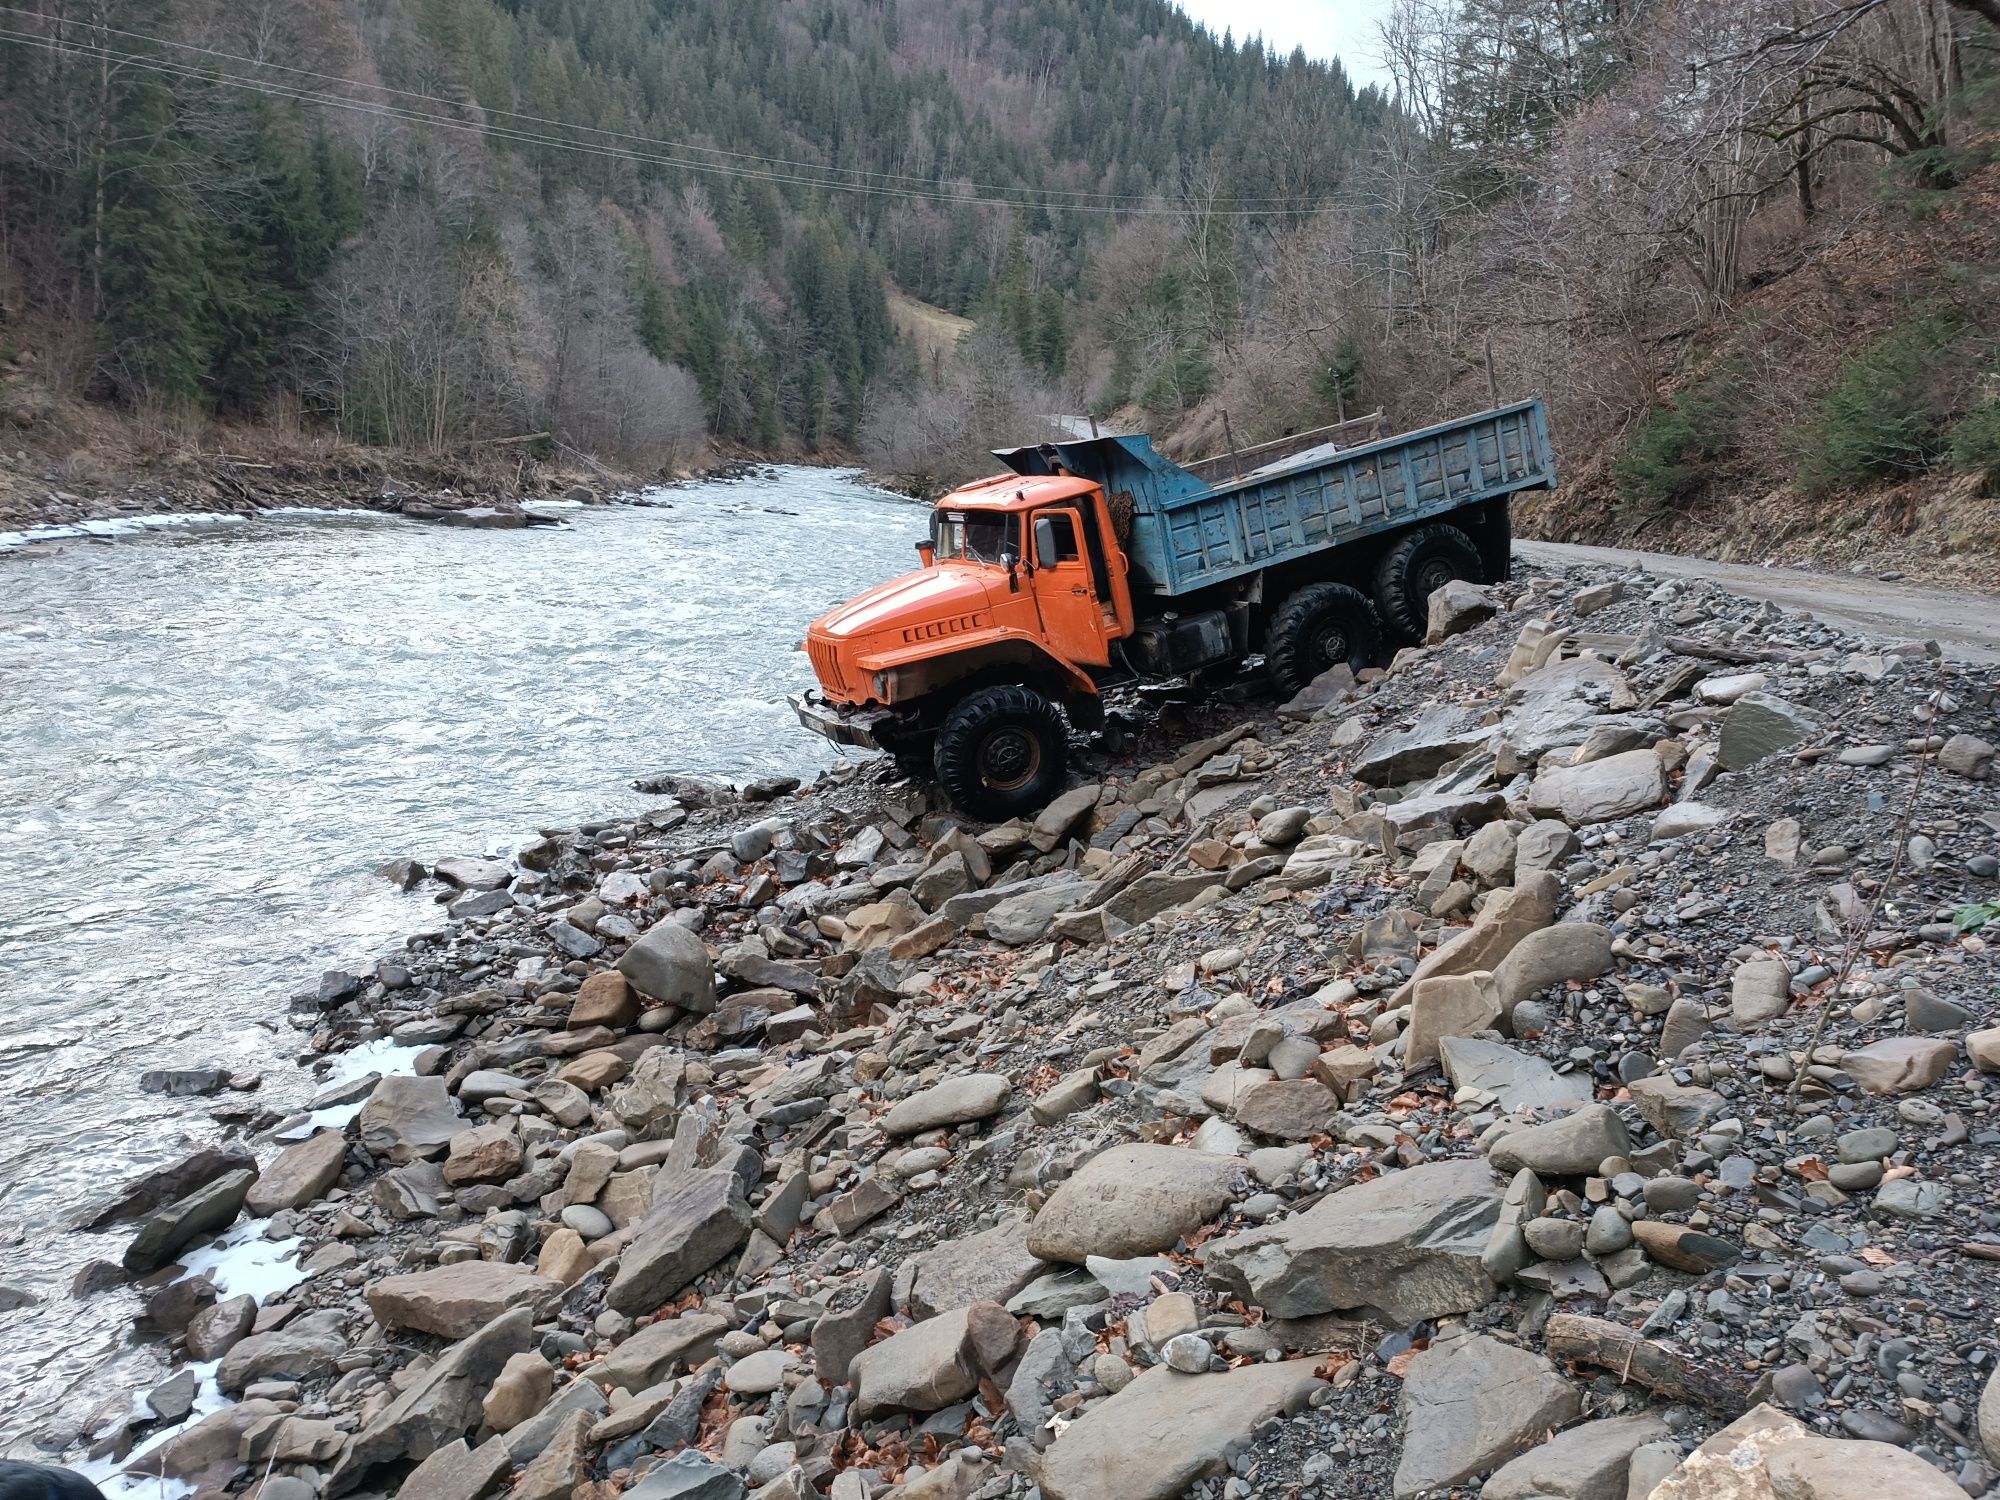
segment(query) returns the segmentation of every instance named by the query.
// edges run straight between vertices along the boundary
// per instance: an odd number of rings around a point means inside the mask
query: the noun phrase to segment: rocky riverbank
[[[1277,714],[1254,699],[1137,760],[1105,762],[1031,824],[964,826],[875,765],[803,789],[661,780],[646,816],[547,834],[509,866],[446,861],[447,931],[298,1000],[318,1068],[367,1041],[411,1068],[341,1080],[289,1122],[231,1114],[246,1134],[135,1187],[98,1219],[138,1218],[131,1246],[78,1287],[147,1277],[146,1325],[189,1365],[90,1440],[197,1495],[836,1500],[1154,1500],[1258,1496],[1866,1500],[1984,1495],[2000,1472],[1996,1294],[1995,958],[1978,929],[2000,899],[1999,675],[1940,666],[1921,646],[1875,646],[1697,584],[1594,573],[1443,592],[1432,604],[1437,643],[1358,683],[1334,672]],[[163,1269],[246,1214],[297,1249],[305,1279],[257,1301]],[[153,1438],[194,1409],[209,1372],[231,1404]]]

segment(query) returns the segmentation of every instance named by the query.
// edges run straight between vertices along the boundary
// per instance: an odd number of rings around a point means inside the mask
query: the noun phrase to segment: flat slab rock
[[[731,1170],[689,1172],[676,1181],[657,1184],[652,1206],[631,1244],[621,1253],[619,1270],[607,1293],[608,1306],[633,1318],[650,1313],[672,1299],[697,1276],[744,1246],[750,1236],[751,1214],[739,1176]]]
[[[1543,771],[1534,781],[1527,796],[1528,809],[1539,817],[1559,817],[1576,828],[1616,820],[1662,805],[1667,799],[1668,784],[1664,763],[1652,750],[1633,750],[1582,765]]]
[[[856,1386],[857,1410],[863,1414],[887,1411],[932,1412],[969,1396],[977,1389],[979,1375],[973,1351],[976,1341],[998,1329],[1007,1336],[1010,1351],[1015,1331],[1010,1316],[994,1303],[975,1303],[915,1324],[854,1355],[848,1371]]]
[[[299,1208],[319,1198],[338,1180],[345,1160],[347,1145],[344,1134],[336,1130],[322,1131],[279,1152],[247,1194],[244,1207],[252,1217],[266,1217],[285,1209]]]
[[[442,1076],[389,1075],[381,1078],[357,1119],[360,1144],[372,1155],[399,1165],[443,1155],[453,1135],[467,1128],[468,1122],[461,1117]]]
[[[1156,1365],[1067,1428],[1043,1456],[1037,1478],[1047,1500],[1173,1500],[1200,1478],[1222,1471],[1231,1450],[1270,1417],[1299,1408],[1319,1383],[1312,1360],[1251,1365],[1221,1373],[1187,1375]]]
[[[327,1479],[322,1494],[336,1497],[358,1488],[375,1467],[406,1459],[421,1460],[462,1439],[483,1422],[482,1398],[509,1359],[531,1347],[532,1315],[520,1307],[505,1314],[449,1350],[358,1433]]]
[[[1342,1189],[1306,1212],[1278,1225],[1241,1232],[1210,1244],[1204,1253],[1207,1278],[1282,1319],[1364,1307],[1378,1307],[1396,1327],[1479,1307],[1495,1294],[1480,1257],[1502,1207],[1505,1186],[1480,1159],[1462,1159],[1411,1168]]]
[[[1502,1111],[1588,1102],[1593,1096],[1588,1073],[1559,1074],[1543,1060],[1499,1043],[1471,1037],[1444,1037],[1439,1044],[1444,1071],[1455,1086],[1479,1088],[1495,1095]]]
[[[516,1307],[531,1307],[563,1290],[560,1282],[539,1276],[524,1264],[469,1260],[385,1278],[368,1286],[365,1298],[376,1321],[386,1328],[413,1330],[451,1339],[469,1338],[499,1315]]]
[[[1885,1443],[1834,1439],[1817,1435],[1786,1414],[1769,1405],[1758,1406],[1710,1438],[1652,1491],[1652,1500],[1960,1500],[1964,1493],[1952,1480],[1912,1453]]]
[[[980,1301],[1006,1302],[1051,1268],[1028,1249],[1029,1220],[1016,1216],[978,1234],[943,1242],[915,1257],[908,1299],[911,1315],[920,1319]]]
[[[1396,1500],[1405,1500],[1483,1473],[1534,1444],[1545,1432],[1573,1421],[1582,1410],[1578,1390],[1560,1377],[1548,1360],[1527,1350],[1488,1337],[1461,1332],[1439,1340],[1412,1360],[1405,1370],[1402,1399],[1403,1451],[1392,1483]]]
[[[1135,1144],[1110,1148],[1093,1158],[1055,1190],[1031,1224],[1028,1250],[1040,1259],[1082,1265],[1092,1254],[1120,1260],[1169,1249],[1179,1239],[1221,1213],[1233,1199],[1236,1182],[1245,1169],[1241,1158],[1170,1146]]]
[[[1644,1413],[1581,1423],[1507,1463],[1487,1479],[1480,1492],[1481,1500],[1585,1500],[1594,1495],[1624,1496],[1632,1452],[1648,1443],[1671,1439],[1671,1431],[1659,1417]]]

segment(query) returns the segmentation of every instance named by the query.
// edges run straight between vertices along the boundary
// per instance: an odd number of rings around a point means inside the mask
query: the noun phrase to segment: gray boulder
[[[1049,1267],[1028,1248],[1029,1219],[1017,1216],[979,1233],[941,1243],[911,1259],[908,1306],[912,1316],[922,1319],[981,1300],[1006,1303]]]
[[[677,1364],[697,1365],[711,1356],[720,1337],[729,1331],[729,1320],[712,1313],[690,1312],[674,1318],[663,1319],[638,1330],[606,1355],[599,1373],[605,1383],[638,1392],[667,1379]]]
[[[398,1493],[423,1497],[427,1500],[483,1500],[499,1491],[512,1466],[505,1444],[497,1435],[474,1449],[462,1438],[437,1449],[408,1475]]]
[[[371,1155],[398,1164],[444,1156],[452,1136],[467,1126],[459,1114],[442,1077],[392,1075],[381,1078],[359,1115],[358,1128],[360,1143]]]
[[[691,1171],[675,1181],[657,1184],[653,1204],[632,1243],[622,1252],[618,1272],[606,1294],[611,1309],[633,1317],[650,1313],[677,1295],[689,1282],[724,1258],[742,1249],[750,1235],[751,1215],[741,1179],[733,1170]]]
[[[172,1262],[180,1252],[200,1238],[221,1231],[233,1223],[258,1175],[253,1168],[229,1172],[148,1216],[123,1254],[124,1268],[138,1275]]]
[[[1056,917],[1066,911],[1086,909],[1093,904],[1098,885],[1070,876],[1060,876],[1045,884],[1021,883],[1022,889],[1008,888],[1011,892],[985,912],[983,920],[987,935],[995,941],[1011,946],[1025,946],[1046,936]]]
[[[1495,997],[1505,1014],[1510,1014],[1517,1003],[1570,980],[1582,981],[1597,978],[1612,968],[1611,930],[1597,923],[1564,921],[1528,934],[1493,969]]]
[[[1111,1148],[1092,1158],[1053,1193],[1032,1222],[1028,1248],[1039,1259],[1082,1265],[1092,1254],[1120,1260],[1168,1249],[1178,1240],[1221,1213],[1234,1197],[1234,1186],[1245,1164],[1238,1158],[1170,1146],[1135,1144]]]
[[[1807,711],[1793,704],[1760,692],[1752,692],[1736,699],[1725,712],[1720,726],[1718,762],[1724,771],[1740,771],[1771,755],[1790,748],[1819,733],[1819,724]]]
[[[1592,1096],[1592,1082],[1587,1070],[1561,1075],[1539,1058],[1492,1041],[1468,1037],[1446,1037],[1440,1044],[1441,1061],[1446,1074],[1456,1088],[1479,1088],[1495,1095],[1502,1110],[1535,1109],[1588,1102]]]
[[[266,1217],[282,1210],[299,1208],[320,1198],[338,1180],[345,1160],[347,1143],[343,1133],[336,1130],[321,1131],[305,1140],[286,1147],[271,1162],[245,1197],[245,1210],[253,1217]]]
[[[1642,1116],[1662,1137],[1671,1138],[1695,1134],[1724,1113],[1728,1103],[1721,1095],[1709,1089],[1681,1085],[1667,1074],[1634,1080],[1628,1086],[1629,1094]]]
[[[233,1171],[257,1169],[255,1159],[247,1147],[237,1142],[226,1146],[206,1146],[140,1177],[103,1205],[77,1218],[70,1227],[91,1232],[120,1219],[137,1217],[183,1197]]]
[[[560,1282],[536,1275],[526,1264],[467,1260],[384,1278],[368,1286],[365,1299],[378,1324],[387,1329],[409,1329],[450,1339],[468,1338],[502,1313],[517,1307],[535,1308],[563,1290]]]
[[[1476,1308],[1491,1298],[1495,1288],[1480,1259],[1499,1212],[1505,1188],[1483,1161],[1463,1159],[1421,1165],[1339,1190],[1308,1211],[1280,1224],[1236,1233],[1207,1246],[1204,1259],[1206,1277],[1278,1318],[1305,1317],[1337,1310],[1377,1307],[1396,1327]]]
[[[1494,1168],[1511,1173],[1526,1168],[1542,1176],[1578,1176],[1595,1174],[1606,1157],[1628,1155],[1632,1149],[1631,1139],[1620,1117],[1607,1105],[1592,1102],[1556,1120],[1514,1131],[1495,1142],[1488,1155]]]
[[[1755,959],[1742,964],[1733,972],[1731,980],[1731,1015],[1738,1026],[1747,1030],[1784,1015],[1791,1008],[1789,968],[1780,959]]]
[[[1097,806],[1102,794],[1101,784],[1091,783],[1070,789],[1053,800],[1038,814],[1029,830],[1029,842],[1040,852],[1047,853],[1056,849],[1079,822]]]
[[[1576,828],[1612,821],[1660,806],[1667,800],[1668,784],[1664,763],[1651,749],[1629,751],[1579,766],[1557,768],[1540,773],[1531,785],[1527,799],[1528,809],[1539,817],[1558,817]]]
[[[1401,1402],[1405,1441],[1393,1482],[1393,1494],[1403,1500],[1464,1481],[1525,1449],[1549,1429],[1562,1427],[1581,1413],[1580,1396],[1542,1356],[1489,1337],[1455,1330],[1415,1356],[1405,1370]]]
[[[892,1136],[902,1136],[987,1118],[1002,1110],[1012,1095],[1011,1083],[1004,1075],[989,1073],[954,1077],[895,1103],[881,1120],[883,1131]]]
[[[222,1359],[216,1375],[218,1387],[226,1394],[240,1394],[249,1384],[266,1379],[306,1380],[333,1373],[335,1359],[348,1350],[340,1313],[330,1311],[307,1314],[286,1327],[244,1337],[231,1346]]]
[[[1480,1493],[1480,1500],[1626,1500],[1626,1483],[1632,1453],[1645,1444],[1670,1439],[1671,1431],[1663,1421],[1649,1413],[1584,1422],[1508,1462],[1488,1478]]]
[[[700,937],[674,920],[658,922],[634,942],[618,960],[617,967],[636,991],[658,1003],[705,1014],[714,1011],[716,1004],[714,971]]]
[[[1067,1427],[1043,1456],[1037,1477],[1046,1500],[1175,1500],[1199,1480],[1225,1471],[1230,1454],[1241,1448],[1250,1433],[1275,1416],[1301,1409],[1319,1381],[1311,1359],[1258,1364],[1218,1373],[1187,1375],[1156,1365]]]
[[[1499,610],[1499,604],[1491,589],[1462,580],[1453,580],[1431,594],[1427,602],[1427,626],[1424,644],[1436,645],[1493,617]]]
[[[1370,786],[1388,786],[1428,777],[1465,754],[1484,746],[1493,737],[1492,729],[1477,722],[1477,716],[1468,708],[1451,706],[1432,709],[1422,714],[1409,728],[1380,737],[1359,753],[1350,766],[1350,775]]]
[[[1000,1357],[1011,1355],[1019,1329],[999,1305],[982,1301],[921,1321],[863,1350],[850,1361],[849,1376],[856,1386],[856,1406],[862,1415],[888,1411],[933,1412],[962,1399],[977,1390],[983,1362],[979,1351],[996,1338],[1005,1345]]]

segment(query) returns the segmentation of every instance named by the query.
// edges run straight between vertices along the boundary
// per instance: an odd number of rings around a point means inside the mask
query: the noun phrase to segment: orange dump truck
[[[1217,480],[1163,458],[1145,436],[1106,436],[997,452],[1009,471],[955,491],[936,502],[918,570],[873,588],[814,622],[805,641],[820,689],[791,699],[803,725],[841,744],[878,749],[938,781],[966,812],[995,819],[1037,809],[1063,787],[1070,732],[1102,725],[1104,690],[1124,683],[1173,679],[1263,656],[1278,692],[1294,693],[1336,662],[1362,668],[1423,631],[1429,593],[1453,580],[1500,581],[1509,573],[1511,496],[1556,480],[1545,412],[1538,399],[1350,448],[1325,447]]]

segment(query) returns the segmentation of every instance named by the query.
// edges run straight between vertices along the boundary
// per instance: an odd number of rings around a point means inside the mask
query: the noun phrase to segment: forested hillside
[[[27,0],[0,8],[0,412],[30,435],[106,411],[197,443],[205,424],[404,452],[459,453],[527,433],[636,471],[683,466],[708,447],[853,458],[931,485],[980,468],[986,446],[1040,436],[1042,415],[1080,412],[1157,431],[1181,454],[1251,443],[1380,407],[1401,427],[1538,391],[1550,398],[1569,483],[1530,524],[1573,535],[1698,536],[1717,546],[1884,526],[1930,548],[1992,546],[1988,489],[2000,464],[2000,277],[1997,0],[1396,0],[1380,44],[1395,86],[1356,93],[1341,68],[1206,34],[1162,0]]]
[[[307,423],[358,441],[431,449],[543,427],[573,445],[638,463],[687,448],[702,432],[762,450],[850,448],[861,439],[874,392],[928,373],[899,362],[886,300],[889,284],[997,331],[988,375],[1010,386],[1066,373],[1079,332],[1072,321],[1095,253],[1128,220],[1177,212],[1192,193],[1238,214],[1324,195],[1372,127],[1377,101],[1357,101],[1337,69],[1215,41],[1161,0],[818,0],[283,0],[32,0],[0,8],[0,275],[10,341],[33,350],[58,389],[125,407]],[[1199,286],[1205,317],[1226,313],[1221,286]]]

